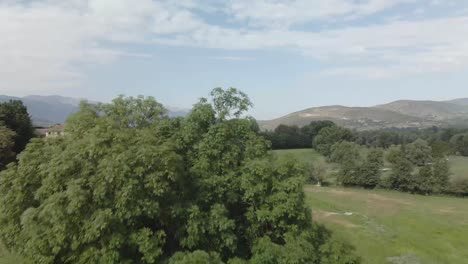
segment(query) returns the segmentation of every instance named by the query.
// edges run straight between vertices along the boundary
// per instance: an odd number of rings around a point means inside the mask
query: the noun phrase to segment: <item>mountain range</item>
[[[309,108],[304,110],[298,111],[276,119],[259,121],[260,127],[265,130],[272,130],[281,124],[302,126],[306,125],[315,120],[330,120],[342,126],[359,130],[367,130],[387,128],[421,128],[433,126],[455,126],[468,127],[468,98],[462,98],[448,101],[430,101],[400,100],[385,104],[368,107],[350,107],[338,105]]]
[[[350,107],[338,105],[315,107],[295,112],[276,119],[259,121],[260,127],[264,130],[274,130],[279,124],[304,126],[315,120],[330,120],[342,126],[359,130],[368,130],[386,128],[420,128],[434,126],[455,126],[468,127],[468,97],[446,101],[432,101],[400,100],[385,104],[368,107]],[[11,100],[21,100],[27,107],[35,126],[46,127],[64,122],[72,114],[78,111],[81,99],[59,96],[45,96],[33,95],[22,97],[16,97],[0,95],[0,102]],[[185,116],[190,110],[179,108],[167,107],[171,116]]]
[[[67,118],[72,114],[78,111],[80,102],[83,100],[93,103],[98,103],[83,99],[74,98],[59,96],[45,96],[33,95],[21,97],[17,97],[2,95],[0,95],[0,102],[3,102],[11,100],[21,100],[26,106],[35,126],[40,127],[48,127],[57,124],[64,123]],[[183,116],[187,114],[189,110],[180,108],[167,107],[169,111],[169,116]]]

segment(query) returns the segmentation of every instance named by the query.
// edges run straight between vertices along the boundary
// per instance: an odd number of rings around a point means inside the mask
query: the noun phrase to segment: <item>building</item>
[[[52,137],[63,136],[64,134],[64,125],[62,124],[58,124],[48,128],[42,128],[36,129],[36,131],[40,137]]]

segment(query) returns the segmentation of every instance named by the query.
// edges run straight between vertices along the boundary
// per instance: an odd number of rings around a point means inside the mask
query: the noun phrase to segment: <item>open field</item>
[[[307,201],[312,208],[313,219],[334,231],[337,236],[342,237],[354,245],[366,264],[393,263],[450,264],[467,263],[468,255],[467,245],[468,237],[468,200],[459,198],[414,195],[390,191],[306,186]]]

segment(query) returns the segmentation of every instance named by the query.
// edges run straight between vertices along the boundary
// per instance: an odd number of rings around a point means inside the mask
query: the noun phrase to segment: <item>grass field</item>
[[[359,255],[363,257],[364,263],[369,264],[389,263],[416,264],[463,264],[468,263],[468,200],[454,197],[423,196],[391,191],[307,186],[306,191],[308,201],[313,211],[313,217],[316,221],[324,224],[338,236],[343,238],[355,246]],[[302,162],[311,163],[320,161],[324,163],[324,157],[312,149],[299,149],[297,150],[277,150],[272,153],[279,157],[291,155]],[[458,178],[468,178],[468,157],[451,156],[449,160],[453,179]],[[327,164],[332,169],[333,165]]]
[[[467,248],[468,236],[468,200],[459,198],[411,195],[411,194],[380,190],[369,190],[307,186],[306,191],[308,202],[312,208],[313,219],[334,231],[336,235],[345,239],[355,246],[358,254],[363,257],[364,263],[369,264],[389,263],[452,264],[463,264],[468,263],[468,252]]]

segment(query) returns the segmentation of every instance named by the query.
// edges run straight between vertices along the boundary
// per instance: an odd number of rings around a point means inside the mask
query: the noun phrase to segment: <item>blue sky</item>
[[[426,99],[441,100],[468,96],[468,0],[236,0],[226,1],[204,0],[155,1],[149,0],[0,0],[0,94],[16,95],[41,94],[47,95],[54,94],[108,101],[119,94],[132,95],[151,95],[167,105],[187,108],[215,87],[236,87],[248,93],[256,106],[250,113],[258,119],[272,118],[309,107],[334,104],[368,106],[399,99]]]

